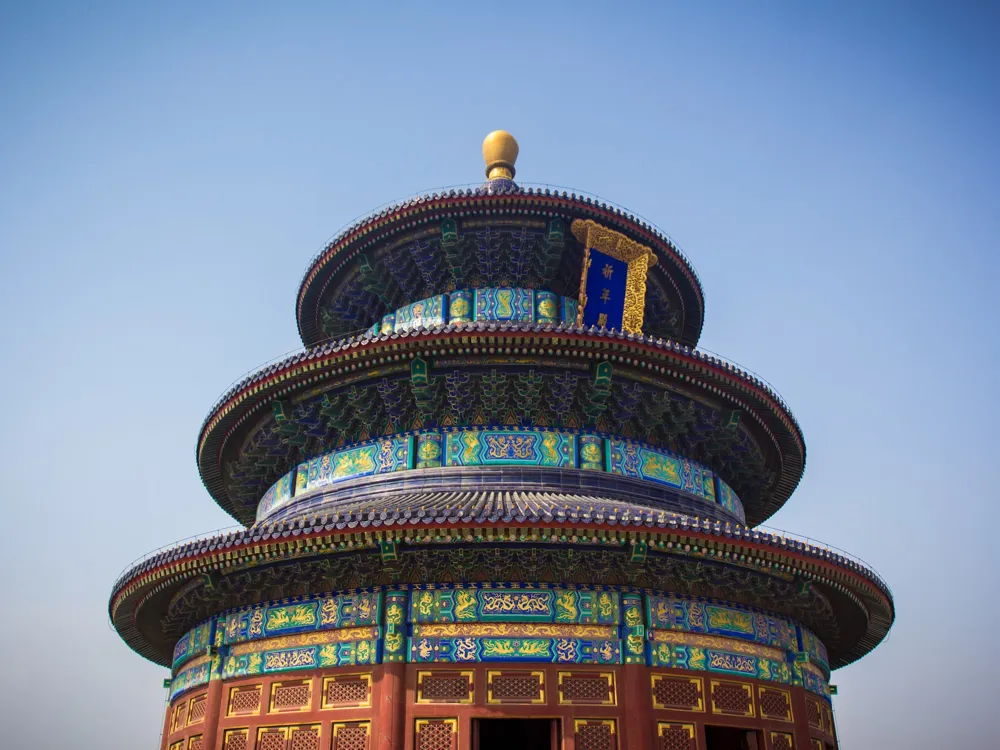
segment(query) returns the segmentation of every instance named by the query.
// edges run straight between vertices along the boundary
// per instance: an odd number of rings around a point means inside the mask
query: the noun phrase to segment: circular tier
[[[594,220],[652,249],[659,261],[650,271],[646,281],[644,333],[674,339],[691,346],[697,343],[704,319],[704,300],[700,283],[689,261],[666,235],[623,210],[588,196],[518,186],[508,180],[495,180],[480,187],[421,196],[384,209],[349,227],[332,240],[310,264],[300,285],[296,309],[300,335],[305,346],[368,329],[386,314],[415,300],[470,287],[520,287],[546,290],[575,299],[579,292],[583,249],[568,229],[573,219]]]
[[[804,469],[805,447],[799,426],[778,396],[759,380],[715,357],[661,339],[562,326],[480,322],[424,328],[328,343],[282,360],[244,379],[222,397],[202,427],[196,452],[202,479],[216,501],[243,524],[253,523],[261,499],[273,484],[305,461],[366,440],[413,430],[473,428],[569,430],[610,441],[640,442],[655,452],[702,465],[718,476],[741,499],[747,524],[756,525],[775,512],[794,490]],[[604,470],[650,479],[651,472],[609,469]],[[607,457],[615,444],[605,443]],[[570,467],[584,468],[582,458]]]
[[[878,576],[864,566],[809,544],[727,523],[711,522],[620,503],[609,513],[560,495],[458,492],[409,516],[376,502],[315,517],[264,525],[166,550],[129,569],[115,585],[109,608],[113,625],[134,650],[158,663],[170,666],[186,633],[213,617],[269,601],[308,598],[323,592],[410,590],[445,585],[503,587],[503,580],[544,587],[611,587],[618,591],[695,600],[710,599],[788,619],[812,633],[829,651],[822,668],[845,666],[874,648],[886,634],[895,616],[890,592]]]
[[[613,504],[628,503],[659,511],[678,512],[731,522],[746,523],[741,501],[726,483],[707,469],[676,454],[616,438],[554,429],[494,428],[455,428],[444,431],[427,431],[406,435],[398,435],[338,450],[303,462],[268,489],[257,508],[257,523],[339,509],[344,504],[356,505],[374,499],[387,506],[395,505],[398,513],[420,513],[436,494],[446,496],[457,489],[508,493],[573,493],[578,498],[614,497],[615,503],[601,502],[610,509]]]

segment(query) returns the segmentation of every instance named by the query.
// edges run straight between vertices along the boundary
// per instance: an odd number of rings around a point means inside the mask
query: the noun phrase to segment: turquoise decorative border
[[[514,431],[485,429],[450,432],[445,435],[445,446],[444,457],[446,466],[477,466],[500,465],[560,466],[577,467],[576,435],[566,432],[519,430]]]
[[[410,623],[472,623],[509,622],[571,624],[602,624],[617,625],[619,621],[620,603],[618,592],[613,590],[587,591],[571,589],[477,588],[456,587],[456,588],[417,591],[411,596],[409,618]]]
[[[686,493],[704,502],[721,505],[742,521],[745,517],[742,505],[730,487],[707,467],[668,450],[652,447],[638,442],[578,430],[483,426],[426,430],[389,436],[342,448],[310,459],[283,476],[266,492],[258,506],[256,520],[261,521],[300,495],[340,481],[370,475],[444,466],[479,466],[496,465],[565,467],[603,471],[662,484]]]
[[[295,603],[262,605],[232,613],[218,621],[223,633],[222,644],[230,645],[246,641],[298,633],[379,625],[381,620],[382,592],[363,592],[353,594],[323,597]]]
[[[457,663],[502,661],[507,662],[541,662],[579,664],[621,664],[621,642],[617,639],[589,639],[513,637],[446,637],[442,638],[410,638],[409,643],[410,663],[448,662]]]
[[[181,693],[209,683],[211,663],[207,658],[204,661],[194,664],[179,672],[171,680],[169,696],[171,700]]]
[[[788,619],[731,603],[618,587],[516,583],[423,585],[323,594],[240,608],[199,624],[177,642],[170,698],[214,680],[298,670],[395,662],[431,663],[526,662],[603,665],[642,664],[749,677],[797,686],[828,698],[827,670],[820,665],[826,649],[812,632]]]
[[[372,637],[338,642],[262,650],[228,656],[223,662],[221,678],[226,679],[308,669],[344,666],[369,665],[380,663],[379,652],[379,627],[371,628]]]
[[[653,649],[650,659],[651,666],[658,666],[742,676],[797,686],[804,686],[804,671],[796,661],[769,659],[758,655],[746,654],[719,648],[705,648],[683,644],[672,646],[666,649]]]
[[[650,595],[646,597],[647,622],[650,628],[719,636],[744,640],[789,651],[799,651],[796,625],[788,620],[741,607],[668,596]]]
[[[440,325],[479,322],[516,322],[546,325],[575,325],[578,305],[577,299],[560,296],[548,291],[508,287],[492,287],[479,289],[464,289],[416,301],[385,315],[368,329],[368,335],[399,333],[422,327],[428,328]]]
[[[172,665],[175,669],[179,665],[199,655],[204,654],[212,641],[212,637],[214,621],[207,621],[185,634],[176,644],[173,652]]]

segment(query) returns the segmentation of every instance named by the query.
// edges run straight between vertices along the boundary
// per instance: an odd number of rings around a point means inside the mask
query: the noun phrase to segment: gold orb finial
[[[483,155],[486,166],[486,175],[488,180],[499,179],[513,179],[515,173],[514,164],[518,156],[519,148],[516,139],[509,133],[503,130],[495,130],[487,135],[483,143]]]

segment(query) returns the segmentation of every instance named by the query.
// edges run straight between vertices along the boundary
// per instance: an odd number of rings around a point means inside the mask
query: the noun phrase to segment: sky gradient
[[[311,256],[343,225],[386,201],[436,187],[482,181],[481,140],[490,129],[506,128],[519,139],[518,180],[579,188],[625,205],[667,231],[690,256],[706,292],[703,346],[762,374],[787,400],[804,430],[809,459],[801,486],[769,525],[823,540],[867,560],[893,587],[898,619],[887,640],[865,659],[833,674],[841,748],[995,747],[996,624],[1000,619],[997,498],[998,236],[1000,232],[1000,15],[995,4],[898,2],[585,4],[511,3],[475,9],[459,4],[400,5],[129,3],[0,2],[0,329],[0,382],[7,412],[0,438],[6,520],[0,527],[5,675],[0,697],[10,747],[157,747],[168,673],[131,652],[107,623],[111,584],[130,561],[164,543],[232,524],[200,485],[193,453],[198,428],[215,399],[240,375],[298,346],[294,317],[296,287]]]

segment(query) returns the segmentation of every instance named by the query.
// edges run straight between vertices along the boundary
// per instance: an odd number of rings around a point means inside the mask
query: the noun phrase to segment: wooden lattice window
[[[559,672],[558,681],[559,703],[564,704],[591,705],[616,705],[614,674],[609,672]]]
[[[705,707],[703,691],[703,682],[701,678],[653,674],[651,678],[651,686],[654,708],[665,709],[699,711],[704,711]]]
[[[332,750],[369,750],[370,734],[370,722],[344,722],[333,724],[333,733]]]
[[[351,674],[325,678],[323,682],[322,709],[371,706],[371,696],[372,676],[370,672],[362,674]]]
[[[262,691],[262,684],[230,688],[227,712],[227,716],[239,715],[256,714],[260,710]]]
[[[749,684],[743,683],[711,680],[711,689],[712,711],[718,713],[750,717],[755,716],[753,689]]]
[[[793,716],[790,693],[788,691],[770,687],[760,686],[759,691],[759,704],[760,714],[762,718],[793,722]]]
[[[203,750],[203,735],[195,735],[190,738],[188,743],[187,750]]]
[[[612,719],[575,719],[574,724],[575,746],[577,750],[617,750],[617,741],[616,722]]]
[[[418,719],[415,723],[415,750],[455,750],[457,746],[457,718],[447,719]]]
[[[187,713],[187,701],[182,701],[174,707],[171,723],[171,727],[170,731],[174,732],[182,728],[186,725]]]
[[[657,726],[657,750],[698,750],[697,734],[696,725],[687,723],[659,722]]]
[[[289,740],[286,750],[320,750],[320,728],[317,724],[316,726],[300,727],[292,727],[289,731]]]
[[[190,725],[204,721],[207,705],[206,696],[205,694],[192,698],[189,705],[187,723]]]
[[[487,675],[487,702],[493,704],[545,704],[544,681],[544,671],[520,671],[504,670],[500,671],[488,670]]]
[[[816,729],[823,730],[824,726],[822,708],[818,700],[807,696],[806,699],[806,713],[809,726]]]
[[[249,746],[248,729],[237,729],[233,730],[227,730],[224,735],[223,742],[223,750],[252,750]]]
[[[320,750],[320,744],[321,732],[320,725],[294,725],[288,726],[260,727],[257,731],[257,742],[254,750]]]
[[[183,739],[174,742],[169,745],[168,750],[184,750],[184,745],[185,743]]]
[[[272,684],[271,688],[269,712],[307,711],[311,707],[312,691],[312,680],[283,681]]]
[[[792,734],[772,731],[770,734],[770,742],[772,750],[794,750],[794,738]]]
[[[831,707],[829,705],[823,704],[823,714],[825,722],[825,730],[829,735],[834,735],[835,733],[832,711]]]
[[[255,750],[285,750],[287,739],[286,728],[282,727],[267,727],[258,730],[256,748]]]
[[[418,671],[417,676],[417,703],[450,703],[469,704],[473,702],[474,692],[474,673],[470,671]]]
[[[811,750],[824,750],[824,744],[822,740],[813,738],[810,740]]]

